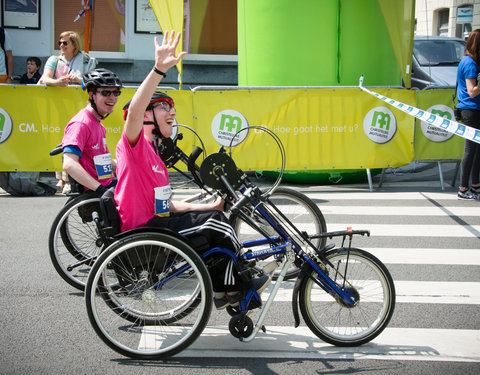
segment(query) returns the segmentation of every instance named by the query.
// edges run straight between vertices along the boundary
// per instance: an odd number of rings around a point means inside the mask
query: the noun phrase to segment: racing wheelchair
[[[100,208],[100,199],[95,192],[87,191],[71,177],[72,190],[65,205],[56,216],[52,224],[49,235],[49,252],[52,264],[57,272],[67,283],[76,288],[83,291],[91,268],[95,260],[107,245],[100,235],[92,216],[95,211],[99,216],[99,220],[103,221],[102,212]],[[205,147],[199,135],[189,126],[176,124],[173,137],[165,139],[160,150],[162,158],[168,168],[172,168],[185,178],[181,186],[189,184],[200,188],[200,192],[184,199],[188,201],[203,202],[215,198],[217,193],[204,184],[198,175],[199,169],[196,164],[191,161],[189,167],[189,157],[179,146],[179,141],[183,140],[183,135],[178,129],[184,129],[192,133],[198,140],[204,151]],[[323,215],[315,203],[304,194],[293,189],[284,187],[277,187],[270,196],[270,200],[281,207],[285,215],[299,228],[303,231],[307,227],[313,227],[309,232],[322,233],[327,231],[326,223]],[[249,226],[237,215],[233,215],[232,220],[232,225],[240,239],[247,240],[252,234]],[[288,279],[295,278],[300,270],[293,264],[284,278]],[[176,166],[179,161],[184,164],[195,173],[188,175]],[[51,156],[58,155],[63,151],[60,144],[50,152]],[[311,239],[318,246],[324,246],[326,238]],[[264,220],[255,212],[251,212],[252,219],[260,221]],[[278,277],[279,269],[273,275],[274,280]]]
[[[110,245],[96,259],[89,274],[85,290],[85,300],[89,320],[98,336],[112,349],[125,356],[142,359],[163,359],[179,353],[195,341],[207,325],[212,309],[212,286],[208,270],[217,255],[230,256],[239,271],[246,279],[263,274],[272,275],[280,268],[265,304],[254,288],[250,289],[239,302],[238,306],[228,306],[227,311],[230,315],[229,332],[244,343],[253,340],[260,329],[280,287],[288,271],[295,265],[299,271],[292,294],[292,307],[296,328],[300,323],[300,312],[306,324],[317,337],[331,344],[339,346],[356,346],[371,341],[383,331],[391,319],[395,305],[395,287],[389,271],[377,258],[365,251],[351,246],[353,236],[370,234],[367,230],[352,230],[321,233],[300,230],[271,199],[274,190],[262,191],[235,164],[230,154],[222,146],[219,151],[206,157],[201,164],[199,171],[189,168],[193,175],[211,188],[220,192],[231,204],[229,211],[233,220],[241,220],[257,234],[243,244],[245,251],[236,257],[223,248],[201,249],[202,245],[170,231],[147,228],[141,228],[123,233],[109,232],[112,228],[95,217],[99,232]],[[327,238],[341,238],[341,246],[323,244]],[[253,322],[249,314],[253,309],[261,309],[257,323]],[[190,154],[190,167],[198,152]]]

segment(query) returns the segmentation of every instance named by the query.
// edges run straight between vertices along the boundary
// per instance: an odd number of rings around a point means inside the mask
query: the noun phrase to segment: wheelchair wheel
[[[112,349],[125,356],[142,359],[158,359],[170,357],[191,345],[202,332],[211,314],[213,294],[211,281],[206,267],[200,257],[189,245],[175,237],[162,233],[148,232],[128,236],[112,244],[99,257],[92,268],[85,290],[86,304],[89,319],[97,335]]]
[[[357,346],[370,341],[380,334],[387,326],[393,314],[395,305],[395,290],[392,278],[386,267],[374,256],[362,250],[353,248],[348,251],[342,248],[329,251],[325,256],[331,264],[325,265],[330,278],[340,285],[344,285],[344,277],[346,274],[345,287],[360,299],[355,306],[349,307],[326,293],[314,280],[317,274],[312,270],[309,276],[304,277],[300,286],[299,302],[302,315],[307,325],[313,333],[326,342],[338,346]]]
[[[49,251],[51,260],[57,272],[67,283],[80,290],[84,289],[90,268],[96,258],[99,254],[104,245],[100,240],[97,231],[96,225],[92,218],[92,214],[95,210],[101,218],[99,199],[94,192],[87,192],[71,200],[64,206],[55,219],[52,225],[49,236]]]
[[[324,217],[317,205],[309,198],[305,194],[289,188],[279,187],[274,192],[269,198],[272,203],[279,208],[284,215],[292,222],[295,227],[310,234],[317,234],[327,232],[327,227]],[[233,226],[239,238],[240,242],[244,242],[258,239],[259,234],[245,222],[238,217],[231,217]],[[277,234],[266,221],[255,212],[249,212],[250,216],[268,233],[273,236]],[[299,270],[294,264],[286,274],[285,279],[289,279],[297,277]],[[325,246],[326,238],[320,239],[316,238],[311,240],[316,247],[321,247]],[[271,257],[259,262],[259,266],[263,266],[272,261]],[[278,268],[273,275],[274,280],[277,278],[281,268]],[[305,246],[304,250],[308,249]]]

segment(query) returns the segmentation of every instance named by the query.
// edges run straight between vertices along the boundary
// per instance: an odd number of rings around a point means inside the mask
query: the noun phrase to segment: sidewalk
[[[372,178],[373,191],[387,188],[390,190],[398,187],[407,185],[412,186],[426,186],[426,181],[431,189],[441,191],[441,183],[439,170],[436,162],[429,163],[413,163],[402,167],[385,169],[382,181],[382,174],[377,175]],[[457,191],[459,180],[459,170],[453,188],[452,183],[455,173],[456,167],[456,163],[444,163],[441,165],[445,191]],[[369,188],[368,183],[364,182],[354,184],[340,184],[321,185],[301,184],[283,183],[281,184],[299,188],[310,188],[323,186],[329,190],[333,190],[337,188],[342,190],[347,187]],[[193,183],[186,182],[186,178],[177,172],[170,172],[170,182],[173,188],[181,187],[183,189],[195,189],[198,187]],[[264,188],[270,187],[275,181],[267,178],[258,174],[250,173],[249,176],[259,187]],[[42,182],[55,186],[56,180],[53,172],[43,172],[41,178]],[[0,189],[0,195],[9,195],[1,187]]]
[[[386,168],[385,173],[384,182],[390,182],[397,181],[395,182],[410,181],[436,181],[440,182],[440,175],[437,161],[427,163],[418,163],[416,164],[412,163],[406,166],[395,168]],[[441,164],[443,178],[446,186],[451,186],[454,178],[457,166],[457,163],[448,163],[446,162]],[[459,182],[460,169],[458,169],[454,185],[458,184]],[[374,179],[380,181],[381,176],[377,175]]]
[[[413,189],[423,189],[427,188],[433,191],[442,191],[439,169],[437,162],[431,162],[427,163],[412,163],[406,166],[395,168],[386,168],[384,172],[383,179],[381,174],[372,177],[373,191],[386,190],[393,191],[397,188],[405,188],[407,185]],[[287,186],[295,188],[308,190],[315,189],[330,190],[343,190],[355,188],[369,190],[369,187],[366,176],[365,181],[352,184],[342,184],[341,181],[337,184],[320,185],[308,184],[299,184],[287,182],[282,182],[282,186]],[[456,170],[456,163],[444,163],[441,165],[445,191],[457,191],[458,187],[460,170],[458,171],[453,188],[452,183]],[[267,178],[261,175],[250,172],[248,174],[250,179],[261,188],[266,188],[271,187],[275,180]],[[170,181],[173,188],[179,185],[183,188],[198,188],[192,183],[183,186],[186,178],[177,173],[171,173]]]

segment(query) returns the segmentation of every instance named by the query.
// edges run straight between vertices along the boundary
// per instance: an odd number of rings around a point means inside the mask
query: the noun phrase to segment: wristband
[[[107,190],[106,186],[105,188],[102,184],[100,184],[95,191],[97,193],[98,197],[102,197],[102,196]]]
[[[154,66],[153,69],[154,72],[164,77],[166,77],[166,73],[163,72],[156,68],[156,66]]]

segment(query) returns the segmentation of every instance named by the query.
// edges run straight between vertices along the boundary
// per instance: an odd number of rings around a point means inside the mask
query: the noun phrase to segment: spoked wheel
[[[68,202],[59,213],[55,219],[52,225],[49,236],[49,251],[51,260],[58,274],[68,283],[78,289],[83,290],[91,267],[104,245],[99,238],[96,225],[92,218],[92,213],[96,211],[101,219],[99,200],[95,192],[84,193]]]
[[[206,266],[192,248],[178,238],[162,233],[142,233],[127,237],[116,242],[106,249],[94,264],[85,289],[87,311],[89,319],[98,336],[110,347],[123,355],[134,358],[157,359],[169,357],[185,349],[200,335],[207,323],[211,312],[213,295],[211,282]]]
[[[278,187],[270,197],[270,201],[292,222],[294,226],[300,230],[312,235],[327,232],[327,227],[324,217],[317,205],[309,198],[304,194],[290,188]],[[259,234],[245,222],[235,215],[231,218],[233,226],[239,238],[240,242],[244,242],[258,239]],[[271,227],[256,211],[248,213],[266,232],[273,236],[278,235]],[[285,279],[295,278],[299,274],[299,269],[293,264],[286,274]],[[310,241],[316,246],[323,247],[326,242],[325,238],[321,239],[317,238]],[[272,261],[272,256],[258,263],[263,266]],[[277,278],[281,268],[278,268],[273,275],[274,280]],[[307,250],[306,245],[304,250]]]
[[[349,252],[345,249],[336,249],[327,253],[326,257],[333,266],[326,265],[329,277],[359,299],[354,307],[349,307],[342,302],[329,295],[309,277],[304,278],[300,287],[300,307],[304,320],[313,333],[326,342],[338,346],[357,346],[370,341],[382,332],[388,324],[394,311],[395,303],[395,290],[393,281],[390,274],[384,265],[372,255],[360,249],[352,248]],[[317,274],[312,270],[310,276],[316,278]]]

